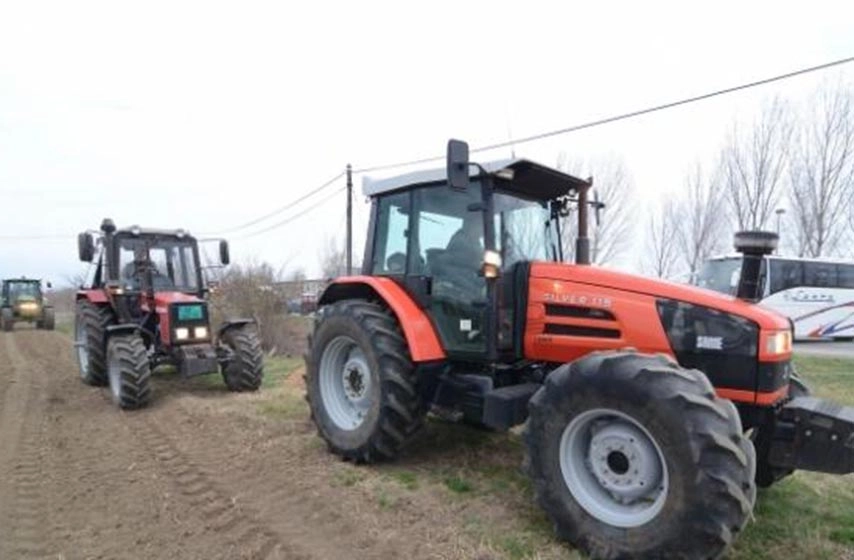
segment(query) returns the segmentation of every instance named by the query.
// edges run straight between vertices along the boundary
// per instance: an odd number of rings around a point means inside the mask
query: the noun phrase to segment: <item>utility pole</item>
[[[352,275],[352,196],[353,192],[352,173],[352,165],[347,163],[346,172],[347,201],[346,220],[346,259],[347,275]]]

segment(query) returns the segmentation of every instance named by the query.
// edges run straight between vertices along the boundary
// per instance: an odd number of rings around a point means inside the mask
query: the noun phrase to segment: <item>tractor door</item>
[[[479,184],[474,183],[464,191],[453,190],[444,185],[428,186],[379,197],[376,208],[373,246],[370,274],[392,276],[402,284],[423,309],[427,310],[448,354],[473,358],[482,357],[487,345],[484,337],[485,317],[487,310],[486,283],[479,270],[483,254],[483,215],[480,209],[481,193]]]

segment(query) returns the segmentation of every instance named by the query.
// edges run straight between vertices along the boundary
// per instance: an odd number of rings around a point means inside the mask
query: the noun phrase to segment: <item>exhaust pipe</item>
[[[761,278],[761,265],[765,256],[772,253],[777,249],[779,237],[776,233],[761,231],[742,231],[736,233],[734,237],[734,247],[736,251],[743,254],[741,274],[736,296],[747,301],[756,302],[761,299],[763,288],[763,278]]]

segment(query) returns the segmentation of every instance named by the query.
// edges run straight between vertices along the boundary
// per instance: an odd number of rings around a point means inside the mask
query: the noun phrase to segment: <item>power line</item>
[[[66,240],[75,238],[76,234],[49,234],[45,235],[0,235],[0,241],[12,241],[59,240]]]
[[[337,195],[345,191],[347,187],[341,187],[319,200],[314,204],[305,208],[300,212],[281,221],[254,232],[242,236],[241,239],[247,239],[270,231],[281,227],[296,220],[314,210]]]
[[[222,230],[218,232],[206,233],[202,235],[223,235],[246,229],[283,212],[290,209],[321,191],[327,188],[344,176],[345,172],[342,171],[318,187],[310,191],[304,195],[266,214],[245,223],[226,230]]]
[[[726,88],[699,95],[616,115],[530,136],[492,144],[470,149],[471,153],[487,151],[530,142],[607,124],[648,114],[748,89],[845,64],[854,61],[854,57],[848,57],[830,62]],[[443,160],[446,155],[440,155],[411,160],[397,163],[386,164],[354,169],[352,173],[365,173],[385,170]]]

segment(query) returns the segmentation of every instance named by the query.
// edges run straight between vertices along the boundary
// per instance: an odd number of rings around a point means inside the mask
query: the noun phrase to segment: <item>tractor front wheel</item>
[[[263,355],[259,338],[254,327],[250,325],[242,325],[228,330],[222,335],[222,342],[232,351],[232,359],[221,369],[224,381],[229,390],[236,392],[255,391],[260,387],[263,377]]]
[[[683,369],[667,357],[623,352],[594,354],[554,370],[529,404],[530,414],[525,433],[527,470],[533,481],[537,500],[552,520],[557,534],[594,558],[715,558],[721,555],[749,519],[755,499],[755,456],[752,444],[743,436],[738,414],[731,402],[717,398],[709,381],[700,371]]]
[[[141,337],[135,334],[117,334],[110,337],[107,344],[107,371],[110,390],[114,403],[123,409],[136,409],[145,406],[150,399],[151,394],[150,381],[151,370],[145,346]]]
[[[317,321],[306,356],[306,387],[313,421],[332,452],[348,460],[366,462],[394,458],[415,435],[423,424],[426,407],[416,389],[415,369],[396,317],[388,310],[377,304],[362,300],[343,300],[323,308]]]
[[[106,329],[113,321],[113,315],[110,309],[104,305],[96,305],[84,300],[77,302],[75,321],[74,343],[80,378],[84,383],[94,386],[103,386],[108,384],[107,373],[105,339]]]

